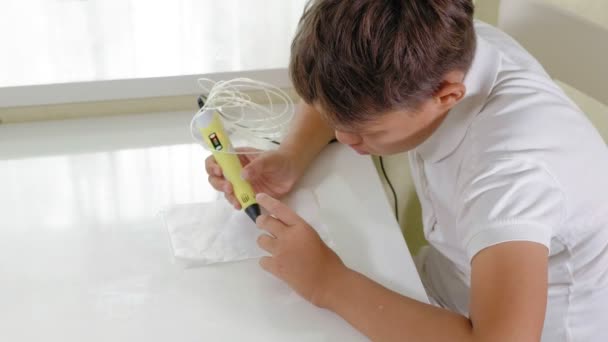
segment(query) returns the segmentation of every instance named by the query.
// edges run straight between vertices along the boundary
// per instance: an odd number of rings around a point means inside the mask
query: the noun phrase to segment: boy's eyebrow
[[[348,133],[363,134],[376,134],[385,131],[385,130],[386,129],[374,127],[372,122],[369,122],[358,125],[350,126],[338,126],[334,125],[333,128],[340,131]]]
[[[383,129],[374,129],[374,126],[370,131],[370,126],[373,126],[374,124],[373,120],[366,121],[366,122],[348,125],[337,123],[333,120],[333,116],[328,114],[327,112],[318,107],[313,105],[314,108],[320,113],[322,118],[335,130],[337,130],[348,133],[363,134],[370,134],[379,133],[385,130]]]

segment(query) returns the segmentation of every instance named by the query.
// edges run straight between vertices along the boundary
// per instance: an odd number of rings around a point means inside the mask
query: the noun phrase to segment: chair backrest
[[[500,5],[498,26],[504,31],[512,36],[540,61],[551,76],[575,88],[608,106],[608,29],[558,7],[539,0],[501,0]]]

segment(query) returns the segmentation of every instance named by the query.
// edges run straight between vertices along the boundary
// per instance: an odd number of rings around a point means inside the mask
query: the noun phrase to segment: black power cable
[[[397,222],[399,222],[398,203],[397,195],[395,190],[389,178],[385,169],[383,158],[382,156],[379,156],[379,160],[382,172],[392,192],[394,200],[394,209]]]

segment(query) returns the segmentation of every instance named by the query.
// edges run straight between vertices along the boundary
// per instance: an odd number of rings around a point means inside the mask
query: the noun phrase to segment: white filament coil
[[[195,122],[206,110],[215,110],[221,117],[226,131],[233,135],[237,135],[245,140],[256,141],[261,139],[274,142],[280,141],[286,133],[294,113],[293,101],[287,93],[279,88],[270,84],[246,78],[238,78],[230,80],[216,82],[209,79],[202,78],[197,81],[199,85],[207,95],[206,101],[191,121],[191,129],[194,140],[200,141],[200,137],[195,130]]]

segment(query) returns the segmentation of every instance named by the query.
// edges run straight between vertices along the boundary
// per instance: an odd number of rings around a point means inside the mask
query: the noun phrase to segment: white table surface
[[[357,341],[366,339],[335,314],[315,307],[301,299],[284,284],[262,270],[255,260],[186,270],[173,261],[166,231],[158,212],[170,204],[209,201],[219,197],[206,182],[204,167],[205,150],[191,143],[187,127],[192,113],[163,113],[0,126],[0,341]],[[358,208],[346,208],[339,203],[322,209],[335,222],[329,226],[338,253],[348,265],[396,291],[425,302],[427,298],[371,160],[336,144],[326,148],[301,184],[324,194],[324,183],[338,178],[349,186],[344,203],[356,203]]]

